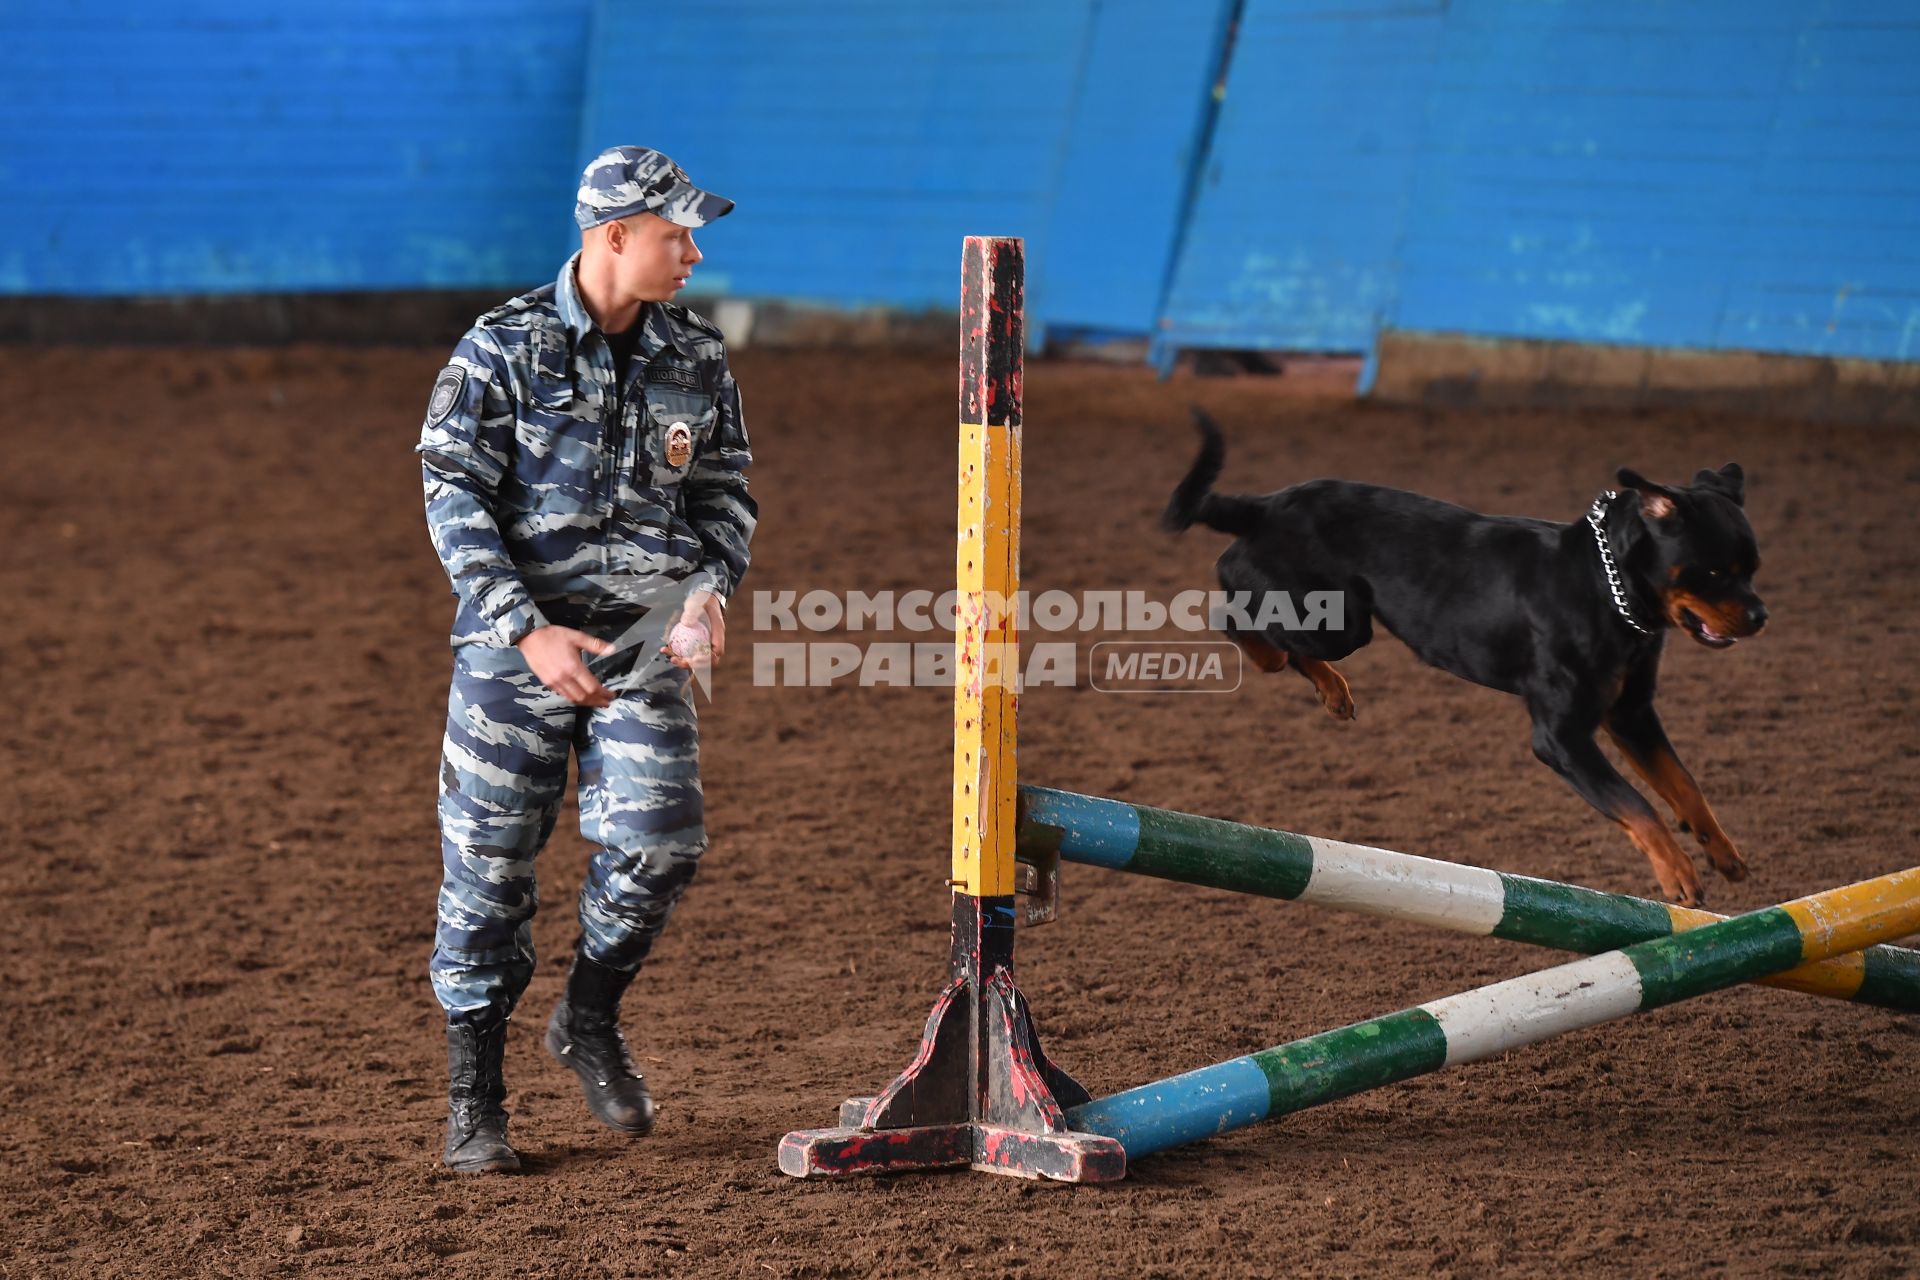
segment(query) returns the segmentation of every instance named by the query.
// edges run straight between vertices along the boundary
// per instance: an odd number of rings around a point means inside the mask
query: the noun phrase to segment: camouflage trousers
[[[443,872],[430,980],[451,1021],[470,1020],[492,1011],[512,1013],[536,964],[530,925],[538,904],[534,862],[562,807],[570,751],[578,757],[581,833],[595,847],[577,904],[581,936],[590,957],[626,973],[638,968],[694,874],[706,844],[699,773],[697,720],[686,672],[636,648],[592,664],[594,672],[619,694],[608,708],[581,707],[544,688],[516,649],[469,645],[456,648],[439,790]]]

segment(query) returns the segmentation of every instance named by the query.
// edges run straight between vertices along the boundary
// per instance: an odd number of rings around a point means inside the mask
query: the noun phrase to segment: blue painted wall
[[[602,0],[581,160],[605,145],[636,141],[671,153],[697,182],[738,201],[739,209],[701,238],[709,260],[695,281],[701,289],[836,305],[950,309],[956,304],[961,239],[970,233],[1026,237],[1030,329],[1059,325],[1145,333],[1154,320],[1221,47],[1228,0],[1199,0],[1179,6],[1146,0],[710,0],[662,20],[657,6],[638,0]]]
[[[0,293],[77,294],[273,291],[521,284],[549,277],[570,218],[591,0],[187,0],[165,4],[128,0],[20,0],[0,10]]]
[[[1369,350],[1378,327],[1494,336],[1920,359],[1920,5],[1892,0],[1470,0],[1372,6],[1323,0],[1249,0],[1223,113],[1167,303],[1166,344]]]
[[[1049,330],[1144,334],[1156,324],[1214,109],[1212,87],[1222,67],[1232,0],[1192,0],[1175,11],[1161,0],[1102,0],[1094,6],[1087,49],[1061,148],[1062,155],[1040,253],[1030,256],[1030,271],[1037,277],[1036,314]]]
[[[1226,92],[1167,300],[1160,338],[1163,347],[1276,348],[1298,350],[1360,350],[1369,347],[1393,298],[1396,252],[1407,221],[1408,180],[1420,148],[1435,52],[1444,22],[1444,0],[1366,7],[1344,0],[1247,0],[1233,48]]]
[[[1162,350],[1199,345],[1367,351],[1381,329],[1920,359],[1920,5],[1911,0],[850,0],[718,0],[664,7],[637,0],[43,0],[0,6],[0,293],[112,294],[527,285],[547,278],[574,241],[568,213],[579,163],[605,143],[640,140],[666,149],[741,209],[707,235],[703,290],[851,306],[952,307],[962,235],[1028,237],[1030,329],[1158,335]],[[1215,115],[1210,93],[1233,14],[1239,17],[1224,101]]]
[[[1398,304],[1388,319],[1397,328],[1639,344],[1899,358],[1920,358],[1920,6],[1887,0],[1649,0],[1603,5],[1456,0],[1448,20],[1428,112],[1429,132],[1414,178]]]

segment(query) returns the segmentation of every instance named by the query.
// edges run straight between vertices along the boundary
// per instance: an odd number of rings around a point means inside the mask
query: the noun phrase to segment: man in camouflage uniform
[[[661,645],[674,622],[706,623],[715,657],[724,651],[724,604],[746,572],[757,507],[747,492],[748,440],[719,331],[672,300],[701,258],[691,231],[731,211],[733,203],[696,188],[668,157],[641,147],[605,151],[586,168],[575,208],[583,245],[553,282],[479,317],[436,380],[420,442],[428,525],[459,602],[452,632],[454,664],[439,789],[444,873],[430,979],[449,1020],[450,1114],[444,1163],[471,1172],[518,1168],[505,1128],[504,1028],[535,967],[529,922],[538,904],[533,865],[562,805],[569,750],[577,754],[582,832],[596,848],[577,904],[580,932],[565,993],[547,1029],[546,1047],[581,1077],[591,1114],[619,1132],[649,1131],[655,1108],[617,1029],[618,1002],[693,875],[706,844],[690,668],[707,659],[670,656]]]

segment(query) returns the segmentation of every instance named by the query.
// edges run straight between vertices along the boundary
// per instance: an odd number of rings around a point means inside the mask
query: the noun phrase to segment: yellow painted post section
[[[1759,980],[1759,984],[1841,999],[1851,999],[1856,996],[1865,978],[1865,958],[1864,953],[1854,952],[1807,963],[1790,971]],[[1674,933],[1680,933],[1728,918],[1709,911],[1669,904],[1667,908]]]
[[[964,423],[960,424],[959,507],[956,571],[958,594],[955,658],[955,740],[953,874],[956,891],[976,896],[1013,896],[1015,889],[1016,720],[1019,652],[1014,603],[1019,584],[1020,474],[1020,427]]]

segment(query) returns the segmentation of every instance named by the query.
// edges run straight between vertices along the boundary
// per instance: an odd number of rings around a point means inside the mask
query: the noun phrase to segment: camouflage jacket
[[[576,254],[556,280],[478,317],[436,381],[420,442],[429,530],[459,602],[451,642],[511,645],[545,622],[581,626],[630,620],[646,610],[639,600],[667,585],[676,599],[699,584],[730,597],[747,569],[758,507],[748,493],[749,442],[719,331],[677,304],[643,303],[638,338],[622,395],[608,342],[582,305],[575,277]]]

